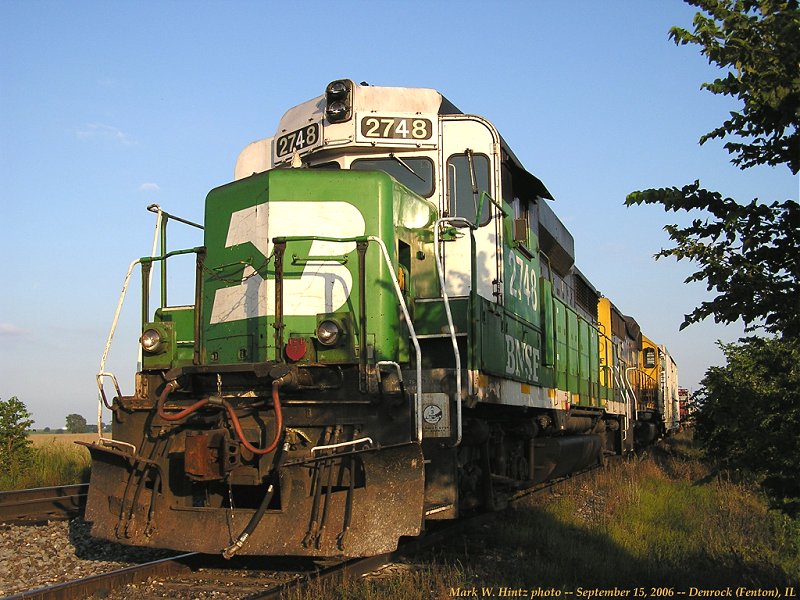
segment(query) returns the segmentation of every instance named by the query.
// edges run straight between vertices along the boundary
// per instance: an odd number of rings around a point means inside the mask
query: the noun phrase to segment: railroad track
[[[397,551],[376,556],[319,563],[306,559],[250,557],[236,557],[230,561],[223,561],[222,557],[190,553],[116,570],[111,572],[16,594],[1,600],[74,600],[90,598],[110,598],[149,597],[197,597],[198,593],[216,593],[223,597],[245,598],[249,600],[274,599],[294,589],[299,589],[313,582],[327,586],[335,586],[349,578],[360,577],[442,541],[467,528],[494,518],[492,513],[486,513],[467,521],[451,523],[439,527],[422,537],[403,540]]]
[[[27,524],[34,524],[49,520],[67,519],[78,515],[83,509],[88,491],[88,483],[71,485],[37,488],[0,492],[0,523]]]
[[[87,598],[95,594],[103,596],[130,583],[138,583],[151,577],[170,576],[174,577],[191,571],[191,560],[201,555],[191,553],[116,570],[108,573],[97,575],[20,593],[5,598],[1,600],[75,600]]]
[[[360,577],[430,547],[444,542],[461,533],[489,522],[501,515],[501,511],[480,514],[457,521],[436,523],[422,537],[403,539],[399,548],[394,552],[366,558],[320,563],[305,559],[288,559],[253,557],[236,557],[231,561],[223,561],[221,557],[190,553],[135,566],[10,596],[4,600],[34,599],[39,600],[72,600],[94,597],[129,597],[142,592],[144,582],[150,581],[149,587],[158,589],[158,595],[169,593],[170,597],[188,597],[199,592],[216,592],[225,597],[236,592],[237,597],[249,600],[276,598],[290,590],[302,588],[312,582],[332,587],[348,578]],[[577,480],[595,469],[589,469],[568,477],[514,493],[509,499],[509,504],[531,495],[550,489],[566,480]],[[130,584],[136,585],[135,592],[123,591]]]

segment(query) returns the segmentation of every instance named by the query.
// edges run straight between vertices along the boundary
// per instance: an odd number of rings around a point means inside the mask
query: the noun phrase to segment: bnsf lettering
[[[508,334],[505,334],[506,354],[506,374],[518,377],[528,380],[538,381],[538,369],[540,354],[539,349],[533,347],[528,344],[517,339]]]

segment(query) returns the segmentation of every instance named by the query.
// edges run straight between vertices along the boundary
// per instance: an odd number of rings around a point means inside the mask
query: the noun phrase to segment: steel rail
[[[503,509],[498,511],[481,513],[464,519],[438,522],[429,528],[422,537],[402,539],[397,550],[384,554],[362,558],[347,559],[254,593],[247,593],[248,600],[277,598],[292,590],[297,590],[313,583],[331,585],[342,584],[345,580],[363,576],[399,559],[417,553],[434,545],[445,542],[453,536],[492,521],[503,514]],[[74,600],[95,594],[106,595],[129,584],[140,583],[151,578],[197,577],[202,582],[204,575],[195,571],[203,567],[203,560],[219,558],[197,553],[189,553],[129,567],[52,586],[19,593],[2,600]],[[578,479],[600,467],[593,467],[568,476],[518,491],[506,498],[508,505],[514,504],[523,497],[535,495],[567,481]]]
[[[191,561],[200,555],[196,553],[189,553],[121,569],[102,574],[96,575],[51,586],[23,592],[4,598],[3,600],[76,600],[88,597],[94,594],[107,595],[112,591],[120,588],[127,584],[138,583],[152,577],[173,577],[177,575],[186,573],[192,570]]]
[[[84,507],[88,490],[88,484],[76,484],[70,485],[26,489],[0,492],[0,523],[27,523],[70,518],[80,513]]]
[[[259,594],[248,595],[247,600],[264,600],[278,598],[292,590],[296,590],[315,582],[333,585],[344,582],[348,578],[360,577],[372,572],[403,557],[417,553],[432,546],[446,541],[455,535],[490,522],[502,515],[505,509],[481,513],[463,519],[438,522],[420,537],[402,539],[396,551],[370,557],[350,559],[296,579],[280,584]],[[538,484],[527,489],[518,491],[507,498],[508,506],[527,497],[541,493],[567,481],[579,479],[601,467],[598,465],[555,480]]]
[[[377,570],[402,558],[414,554],[434,545],[445,541],[456,534],[496,518],[498,513],[483,513],[462,521],[442,522],[419,537],[403,539],[396,551],[368,557],[348,559],[307,574],[276,585],[261,592],[247,594],[247,600],[265,600],[285,597],[288,592],[299,590],[313,583],[333,586],[343,584],[346,580],[360,577]]]

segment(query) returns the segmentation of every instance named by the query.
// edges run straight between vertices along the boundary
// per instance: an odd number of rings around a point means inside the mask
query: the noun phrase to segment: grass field
[[[0,490],[9,490],[70,484],[88,482],[90,459],[87,448],[75,444],[75,441],[90,441],[97,438],[97,434],[65,434],[39,433],[28,435],[34,450],[32,463],[24,472],[10,473],[0,473]]]
[[[691,439],[684,434],[641,457],[623,461],[584,479],[568,482],[553,491],[522,501],[501,515],[496,523],[457,538],[409,564],[397,565],[383,573],[333,589],[315,589],[290,599],[405,600],[450,599],[457,597],[499,598],[508,597],[545,597],[578,598],[580,589],[623,590],[633,599],[690,597],[693,590],[724,590],[728,587],[756,590],[792,587],[800,593],[800,522],[770,510],[756,489],[731,481],[700,461]]]
[[[35,433],[28,436],[34,447],[38,448],[52,446],[52,447],[81,448],[74,442],[79,441],[91,442],[98,438],[96,433],[71,434],[69,433],[58,434],[48,433]],[[103,434],[105,435],[110,437],[110,434]]]

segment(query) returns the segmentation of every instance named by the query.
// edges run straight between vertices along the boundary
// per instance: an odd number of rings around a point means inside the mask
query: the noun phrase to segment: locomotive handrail
[[[355,446],[362,443],[372,446],[375,442],[369,436],[349,441],[333,444],[314,446],[311,450],[312,455],[316,452],[341,448],[352,446]]]
[[[369,238],[374,236],[363,236],[341,237],[319,236],[277,236],[273,238],[273,244],[278,244],[283,242],[306,241],[348,242],[368,241]],[[336,259],[341,258],[337,255],[321,256],[320,259]]]
[[[104,386],[102,380],[105,377],[111,378],[118,397],[122,396],[121,390],[116,377],[113,373],[102,371],[96,375],[96,378],[100,393],[103,404],[111,411],[112,407],[108,402],[104,390]]]
[[[130,264],[123,282],[122,288],[109,333],[101,358],[97,381],[100,393],[98,400],[97,421],[98,419],[98,437],[102,440],[102,411],[104,404],[108,406],[103,387],[102,378],[110,375],[116,383],[116,378],[111,374],[105,373],[105,365],[110,348],[116,329],[126,293],[133,270],[139,260],[137,259]],[[162,225],[162,216],[163,212],[158,204],[153,204],[147,207],[147,211],[156,212],[158,217],[155,226],[151,252],[151,256],[155,256],[159,238],[164,239],[161,235]],[[139,361],[142,361],[141,346],[139,349]],[[151,283],[148,278],[147,286]],[[119,385],[115,385],[118,391]]]
[[[633,421],[638,420],[638,402],[639,400],[633,387],[630,381],[627,376],[628,370],[634,370],[636,367],[630,367],[626,369],[625,378],[625,382],[628,387],[630,395],[632,399],[632,417]]]
[[[615,386],[614,390],[619,390],[621,398],[625,405],[625,409],[623,433],[623,440],[627,440],[627,435],[628,421],[635,417],[635,412],[632,416],[630,413],[635,400],[625,383],[623,383],[620,373],[618,364],[614,364],[610,369],[612,378]],[[617,392],[615,391],[615,400]]]
[[[371,235],[367,237],[368,241],[376,242],[379,246],[391,276],[392,283],[407,325],[409,331],[409,335],[415,348],[416,358],[416,397],[415,401],[416,433],[417,441],[422,442],[423,433],[422,416],[422,361],[421,350],[417,336],[406,304],[388,253],[385,243],[378,237]]]
[[[199,246],[200,247],[195,247],[171,251],[158,256],[148,256],[142,257],[135,262],[146,263],[151,263],[165,260],[174,256],[196,253],[202,251],[205,247]]]
[[[628,377],[628,372],[636,369],[636,367],[628,367],[625,371],[623,379],[624,379],[624,385],[627,386],[627,390],[632,400],[633,417],[636,418],[638,411],[638,400]]]
[[[376,373],[378,380],[379,385],[382,385],[381,367],[392,367],[396,370],[398,378],[399,385],[402,391],[404,385],[403,380],[401,367],[397,362],[393,361],[378,361],[376,364],[377,369]],[[423,336],[417,336],[420,337],[425,337]]]
[[[102,410],[104,405],[110,408],[105,395],[102,378],[110,376],[115,383],[116,390],[120,389],[113,374],[106,373],[105,366],[107,358],[119,319],[129,283],[133,270],[140,261],[140,258],[131,262],[124,279],[122,289],[115,312],[107,340],[101,358],[99,370],[96,378],[99,390],[97,417],[98,419],[98,436],[102,438]],[[157,223],[153,252],[155,252],[155,246],[159,230],[159,226]],[[122,392],[118,392],[120,396]]]
[[[167,252],[157,256],[151,256],[141,257],[138,262],[140,262],[144,271],[149,276],[149,270],[154,262],[162,262],[162,272],[165,270],[166,260],[171,257],[189,254],[199,254],[204,252],[205,248],[201,246]],[[149,311],[149,286],[143,286],[143,318],[145,322]],[[162,288],[161,301],[162,307],[166,307],[166,294]]]
[[[441,255],[439,249],[439,225],[459,223],[468,225],[471,229],[475,227],[468,219],[461,217],[444,217],[437,220],[434,225],[434,246],[435,264],[439,278],[443,302],[448,323],[448,327],[455,357],[456,381],[457,438],[452,447],[458,447],[461,443],[463,435],[462,428],[462,401],[461,362],[449,300],[444,277],[444,268],[441,261]],[[470,235],[472,247],[472,255],[474,255],[474,237]],[[471,273],[471,281],[474,281],[474,273]]]
[[[159,205],[154,203],[148,206],[147,210],[154,213],[158,216],[156,229],[157,231],[156,238],[160,238],[161,252],[163,256],[167,250],[167,226],[170,219],[201,230],[205,230],[203,226],[194,222],[178,217],[161,209]],[[167,306],[167,272],[166,263],[163,263],[160,270],[161,292],[161,298],[162,306]],[[155,255],[155,239],[152,253],[151,251],[151,256]],[[160,236],[159,232],[160,227]]]
[[[421,442],[423,433],[422,418],[422,361],[421,350],[415,330],[387,249],[383,240],[376,236],[369,235],[365,236],[343,237],[317,236],[278,236],[273,238],[273,245],[294,241],[309,241],[352,242],[360,243],[367,242],[374,242],[378,244],[385,262],[388,268],[395,293],[409,331],[409,335],[415,348],[416,362],[416,393],[415,406],[416,440]],[[278,293],[278,287],[276,284],[276,297]],[[336,255],[328,258],[337,259]]]
[[[618,377],[620,381],[620,385],[625,393],[625,395],[629,397],[629,401],[633,410],[633,418],[636,418],[636,414],[639,409],[638,404],[638,400],[636,397],[636,392],[634,391],[630,381],[628,378],[628,371],[636,370],[636,367],[628,367],[625,371],[624,376],[619,371],[619,366],[617,368]]]
[[[174,220],[199,229],[204,231],[204,226],[182,218],[176,216],[163,210],[158,204],[152,204],[147,207],[147,211],[153,212],[165,218]]]
[[[106,398],[102,381],[104,377],[111,377],[118,395],[121,398],[121,391],[115,376],[105,371],[106,362],[122,309],[132,273],[136,265],[141,263],[145,260],[151,261],[158,260],[155,256],[159,240],[161,241],[162,260],[173,253],[165,253],[166,247],[166,227],[168,220],[172,219],[204,231],[203,226],[163,211],[159,205],[155,203],[147,206],[147,210],[157,215],[150,257],[141,258],[131,262],[124,279],[121,292],[101,359],[99,369],[96,378],[99,390],[97,419],[98,417],[98,435],[102,440],[102,410],[104,405],[110,409],[111,407]],[[166,305],[166,270],[162,268],[162,296],[163,304]],[[149,272],[147,282],[143,282],[143,287],[149,295],[151,280]],[[141,346],[140,348],[139,359],[141,363]]]
[[[103,378],[111,378],[116,390],[118,398],[122,396],[121,390],[117,380],[113,373],[106,372],[105,366],[127,292],[131,276],[136,265],[141,264],[143,268],[142,278],[143,294],[142,302],[143,306],[142,314],[145,321],[147,317],[149,298],[149,268],[153,262],[164,261],[168,258],[173,256],[192,253],[198,254],[204,251],[204,247],[197,247],[189,249],[178,250],[159,256],[150,256],[138,258],[130,263],[124,279],[121,292],[101,359],[96,379],[99,391],[98,406],[98,431],[102,432],[102,412],[103,406],[112,409],[111,405],[108,401],[104,389]],[[154,251],[158,235],[159,227],[157,225],[154,243]]]
[[[294,252],[292,255],[292,265],[301,265],[317,263],[331,263],[331,262],[343,265],[348,264],[348,258],[346,254],[341,256],[335,255],[328,256],[320,255],[309,255],[305,257],[301,257]]]

